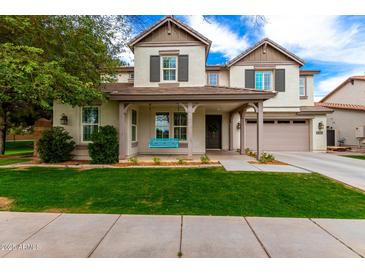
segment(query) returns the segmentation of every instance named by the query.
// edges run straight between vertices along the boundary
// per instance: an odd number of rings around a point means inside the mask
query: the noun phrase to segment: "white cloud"
[[[321,99],[326,95],[333,90],[348,78],[352,76],[360,75],[364,75],[364,70],[359,69],[355,69],[348,72],[338,75],[331,77],[326,78],[326,79],[319,82],[315,91],[315,101],[319,101]]]
[[[134,64],[134,55],[130,49],[126,46],[124,47],[126,48],[124,48],[122,53],[120,55],[120,59],[126,63],[128,65],[133,66]]]
[[[235,57],[243,51],[248,48],[249,44],[246,36],[240,36],[236,30],[236,32],[230,29],[230,27],[210,18],[208,23],[202,16],[186,16],[187,24],[202,34],[212,41],[211,52],[218,52],[223,54],[226,58],[230,59]]]
[[[272,39],[290,50],[294,51],[300,57],[323,61],[340,62],[355,64],[364,64],[365,56],[365,33],[358,24],[346,25],[341,21],[339,16],[331,16],[303,15],[298,14],[291,16],[277,16],[266,16],[267,24],[263,27],[264,35]]]

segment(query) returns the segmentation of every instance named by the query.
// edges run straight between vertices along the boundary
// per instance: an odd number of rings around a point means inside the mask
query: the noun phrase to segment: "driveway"
[[[365,220],[314,219],[302,218],[282,218],[198,216],[180,216],[93,214],[26,213],[10,212],[0,212],[0,257],[21,257],[25,258],[46,257],[54,258],[65,257],[86,257],[107,258],[111,257],[174,258],[180,257],[187,258],[241,257],[262,258],[272,257],[317,258],[335,257],[339,258],[350,257],[365,257]]]
[[[365,191],[365,160],[361,160],[325,153],[303,152],[274,152],[275,157],[279,160],[286,162],[292,165],[296,166],[315,172],[319,173],[349,185]]]

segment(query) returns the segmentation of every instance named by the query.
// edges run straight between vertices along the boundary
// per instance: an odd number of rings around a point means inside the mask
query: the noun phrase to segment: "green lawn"
[[[17,211],[49,211],[101,213],[150,214],[230,215],[259,216],[312,217],[345,218],[365,218],[365,195],[317,174],[303,174],[248,172],[226,172],[222,168],[186,169],[102,169],[86,170],[42,168],[25,169],[0,169],[0,197],[5,197],[16,200],[10,210]]]
[[[15,155],[28,154],[32,154],[33,152],[33,141],[7,141],[6,144],[6,148],[5,155]]]
[[[5,165],[15,164],[18,163],[22,163],[30,161],[32,159],[20,158],[0,158],[0,166]]]
[[[344,155],[342,156],[356,159],[365,160],[365,155]]]

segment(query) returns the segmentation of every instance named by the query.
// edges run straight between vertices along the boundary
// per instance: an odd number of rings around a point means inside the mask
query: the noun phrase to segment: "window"
[[[170,123],[169,122],[169,113],[167,112],[157,112],[155,118],[155,128],[156,138],[169,138]]]
[[[176,81],[177,69],[177,57],[175,56],[163,56],[162,59],[162,71],[163,81]]]
[[[306,85],[306,81],[305,77],[300,77],[299,88],[299,96],[301,97],[305,97],[306,95],[306,88],[305,83]]]
[[[208,85],[211,86],[218,86],[218,73],[208,73]]]
[[[186,141],[187,139],[187,113],[181,112],[177,112],[175,113],[174,114],[174,138],[177,138],[182,141]]]
[[[132,73],[129,73],[129,78],[130,80],[134,80],[134,72],[130,72]]]
[[[272,72],[270,71],[255,71],[255,89],[262,90],[272,90]]]
[[[82,140],[83,142],[87,142],[91,141],[91,137],[94,132],[98,131],[99,123],[99,108],[97,107],[83,107],[82,110]]]
[[[132,142],[136,142],[137,140],[137,112],[136,110],[132,110],[131,124],[132,130]]]

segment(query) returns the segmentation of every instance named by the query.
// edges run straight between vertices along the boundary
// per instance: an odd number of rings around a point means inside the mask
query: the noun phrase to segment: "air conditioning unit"
[[[356,126],[355,137],[358,138],[365,138],[365,126],[358,126],[357,128]]]

